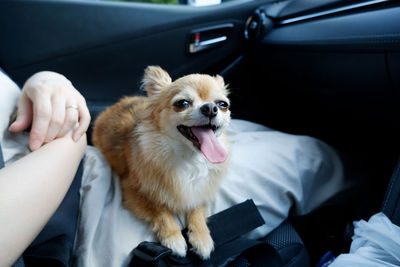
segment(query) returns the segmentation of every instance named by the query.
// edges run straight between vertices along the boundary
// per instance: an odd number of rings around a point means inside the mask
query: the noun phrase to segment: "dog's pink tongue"
[[[224,149],[220,144],[217,139],[214,133],[211,129],[207,128],[199,127],[192,127],[191,129],[193,133],[198,139],[200,143],[201,151],[208,161],[215,164],[217,163],[221,163],[225,161],[227,157],[226,151]]]

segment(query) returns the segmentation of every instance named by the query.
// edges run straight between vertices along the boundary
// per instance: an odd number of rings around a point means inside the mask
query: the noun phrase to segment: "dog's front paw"
[[[210,258],[210,254],[214,249],[214,243],[212,239],[208,230],[209,229],[204,229],[204,231],[193,231],[189,232],[189,241],[192,246],[194,251],[201,259],[206,260]]]
[[[180,257],[184,257],[186,256],[187,246],[186,242],[180,231],[160,240],[161,244],[171,249],[173,254]]]

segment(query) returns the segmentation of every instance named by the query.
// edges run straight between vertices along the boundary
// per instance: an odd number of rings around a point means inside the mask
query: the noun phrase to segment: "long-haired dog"
[[[221,179],[226,169],[229,146],[224,131],[230,120],[228,92],[222,77],[197,74],[187,75],[172,82],[168,73],[158,66],[148,66],[144,72],[143,86],[147,92],[147,96],[126,97],[104,111],[96,120],[93,133],[93,144],[101,150],[120,179],[124,204],[135,216],[147,222],[161,243],[172,250],[174,254],[184,257],[186,255],[187,245],[179,227],[174,221],[173,214],[186,214],[189,241],[195,252],[203,259],[209,258],[214,246],[206,222],[205,206],[214,198]]]

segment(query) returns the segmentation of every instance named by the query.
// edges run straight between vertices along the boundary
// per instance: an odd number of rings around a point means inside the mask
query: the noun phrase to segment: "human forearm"
[[[35,238],[55,211],[64,197],[71,183],[84,152],[86,145],[86,136],[83,136],[76,144],[72,139],[70,135],[57,139],[8,166],[0,171],[0,248],[0,266],[6,265],[11,265],[13,262]]]

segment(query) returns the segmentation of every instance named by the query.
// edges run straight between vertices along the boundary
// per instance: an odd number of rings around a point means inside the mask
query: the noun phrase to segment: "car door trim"
[[[300,16],[295,17],[291,18],[285,19],[277,23],[277,26],[281,26],[289,24],[303,21],[321,17],[324,16],[331,15],[342,12],[349,11],[361,8],[370,7],[375,5],[384,3],[393,1],[391,0],[370,0],[372,1],[368,1],[360,3],[353,4],[341,7],[328,10]]]

